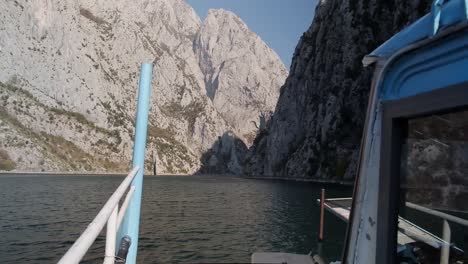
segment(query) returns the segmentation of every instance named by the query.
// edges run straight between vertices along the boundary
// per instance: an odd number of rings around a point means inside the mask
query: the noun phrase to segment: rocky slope
[[[271,56],[271,51],[261,39],[252,32],[248,28],[237,16],[230,12],[222,10],[210,10],[196,38],[195,47],[205,79],[207,93],[214,105],[229,124],[236,129],[236,133],[246,140],[248,145],[252,143],[258,128],[259,117],[264,113],[272,112],[278,99],[279,89],[284,83],[287,72],[284,67],[277,67],[282,64],[277,56]]]
[[[372,70],[363,68],[361,62],[362,58],[406,25],[428,12],[431,0],[414,0],[410,1],[400,0],[321,0],[317,6],[314,20],[310,28],[303,35],[296,49],[289,76],[281,91],[280,97],[273,116],[266,128],[259,133],[247,159],[246,172],[253,176],[260,176],[305,179],[315,178],[343,180],[353,178],[358,157],[359,145],[364,121]]]
[[[235,15],[223,10],[211,11],[204,23],[184,0],[91,1],[39,0],[7,0],[0,9],[0,125],[0,164],[8,164],[3,169],[59,171],[126,171],[131,158],[139,63],[146,61],[154,62],[154,71],[147,158],[157,150],[157,165],[159,173],[191,173],[200,169],[202,155],[213,147],[217,139],[229,132],[249,146],[257,130],[253,123],[259,123],[261,113],[272,111],[279,94],[279,88],[287,73],[277,55],[270,49]]]

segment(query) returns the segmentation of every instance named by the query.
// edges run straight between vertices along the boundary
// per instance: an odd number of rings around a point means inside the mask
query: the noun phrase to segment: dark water
[[[204,263],[250,262],[250,255],[257,251],[280,251],[294,253],[316,252],[319,211],[315,201],[319,196],[321,187],[312,184],[216,177],[145,177],[138,257],[138,263]],[[87,226],[123,178],[115,176],[84,177],[80,176],[57,176],[17,177],[0,177],[0,263],[55,263]],[[339,259],[346,228],[345,224],[327,213],[324,250],[325,255],[331,259]],[[86,257],[84,263],[101,263],[104,252],[104,237],[100,235]],[[328,197],[345,197],[351,194],[350,188],[327,188]]]

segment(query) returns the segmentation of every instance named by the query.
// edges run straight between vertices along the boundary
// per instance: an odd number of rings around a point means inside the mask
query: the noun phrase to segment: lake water
[[[138,263],[249,263],[252,252],[265,251],[299,253],[317,252],[319,209],[315,201],[319,196],[321,187],[313,184],[277,181],[219,177],[189,177],[170,176],[166,177],[145,177],[140,232]],[[0,181],[0,263],[56,263],[86,227],[124,177],[111,176],[1,176]],[[324,255],[333,261],[340,258],[346,227],[344,223],[328,213],[326,217]],[[101,235],[85,257],[84,263],[103,263],[105,237]],[[327,188],[327,197],[347,197],[352,193],[349,187]]]

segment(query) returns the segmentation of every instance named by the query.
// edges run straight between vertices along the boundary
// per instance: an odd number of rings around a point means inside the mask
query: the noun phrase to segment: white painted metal
[[[105,204],[101,210],[94,219],[66,253],[59,261],[58,264],[78,264],[97,237],[103,228],[116,207],[138,171],[140,169],[137,165],[127,176]]]
[[[114,208],[111,215],[108,220],[107,225],[106,241],[105,254],[104,264],[114,264],[115,258],[116,237],[117,233],[117,225],[118,207],[118,203]]]
[[[378,98],[379,90],[387,71],[393,63],[395,61],[405,54],[436,41],[464,28],[468,25],[467,23],[461,23],[450,27],[431,38],[420,41],[403,48],[389,57],[391,58],[366,56],[363,61],[364,66],[375,64],[374,77],[372,81],[363,139],[361,143],[361,149],[360,158],[358,166],[358,176],[355,183],[356,187],[354,195],[355,200],[353,211],[353,218],[350,223],[345,256],[344,263],[354,264],[365,263],[375,263],[376,243],[376,228],[375,221],[377,220],[378,194],[376,186],[379,184],[381,120],[381,105]]]
[[[403,245],[417,241],[423,242],[437,249],[441,248],[442,244],[447,244],[447,242],[426,230],[425,230],[411,222],[399,216],[398,221],[398,229],[397,240],[398,244]],[[351,198],[337,198],[335,199],[326,199],[325,208],[330,212],[335,215],[339,218],[348,223],[351,207]],[[321,200],[317,200],[318,204]]]
[[[444,219],[443,224],[443,228],[442,239],[447,242],[442,245],[441,252],[440,264],[449,264],[450,248],[451,232],[450,227],[447,221],[447,220]]]
[[[428,214],[442,218],[442,219],[468,227],[468,220],[465,220],[461,218],[438,211],[428,208],[415,204],[408,202],[406,202],[406,207],[414,209]]]
[[[379,83],[378,78],[374,78],[372,83],[368,110],[366,117],[366,122],[361,149],[358,171],[359,175],[355,183],[356,187],[354,197],[353,219],[351,219],[349,229],[348,246],[344,263],[356,264],[365,263],[374,264],[376,247],[376,228],[378,201],[378,194],[376,186],[379,186],[379,174],[380,146],[381,122],[381,109],[378,100],[377,82]],[[375,69],[374,76],[380,76],[383,68],[383,61],[378,61]]]
[[[119,230],[121,224],[126,212],[128,206],[132,196],[135,190],[135,186],[131,186],[122,205],[120,210],[119,211],[117,219],[117,230]]]

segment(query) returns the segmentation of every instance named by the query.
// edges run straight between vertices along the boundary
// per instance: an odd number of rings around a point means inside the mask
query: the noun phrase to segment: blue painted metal
[[[356,180],[357,187],[352,197],[356,201],[353,206],[345,254],[344,263],[379,263],[377,253],[375,239],[368,239],[378,237],[377,225],[370,223],[367,219],[378,219],[379,205],[379,195],[375,190],[379,183],[379,174],[381,170],[382,136],[384,109],[381,104],[385,101],[396,100],[439,89],[462,83],[468,82],[468,0],[451,0],[447,1],[436,1],[431,12],[393,37],[374,51],[364,60],[365,64],[378,62],[372,88],[368,114],[366,120],[365,134],[361,151],[359,175]]]
[[[132,165],[134,169],[138,165],[140,169],[132,182],[131,186],[135,186],[135,190],[118,234],[117,243],[120,243],[121,238],[127,234],[131,239],[131,244],[127,258],[127,264],[135,264],[137,255],[140,215],[142,192],[144,169],[144,165],[146,145],[147,129],[148,122],[151,84],[153,65],[148,63],[142,63],[139,83],[138,102],[134,143],[133,160]]]
[[[403,30],[391,38],[367,56],[372,57],[389,57],[401,49],[419,41],[432,37],[436,33],[443,29],[461,22],[465,22],[468,18],[468,0],[436,0],[433,5],[431,12]]]
[[[442,39],[438,41],[397,58],[388,68],[379,89],[379,96],[382,101],[395,100],[449,86],[461,83],[468,81],[468,31],[465,30],[458,33]]]
[[[378,90],[380,101],[395,100],[468,81],[468,0],[435,0],[432,6],[431,13],[425,16],[394,36],[370,54],[368,57],[390,57],[398,51],[413,45],[420,45],[409,52],[405,52],[394,57],[388,62],[382,75],[382,80],[379,84]],[[445,29],[446,33],[449,26],[457,25],[457,31],[446,36],[441,34]],[[426,42],[419,42],[426,39]]]

